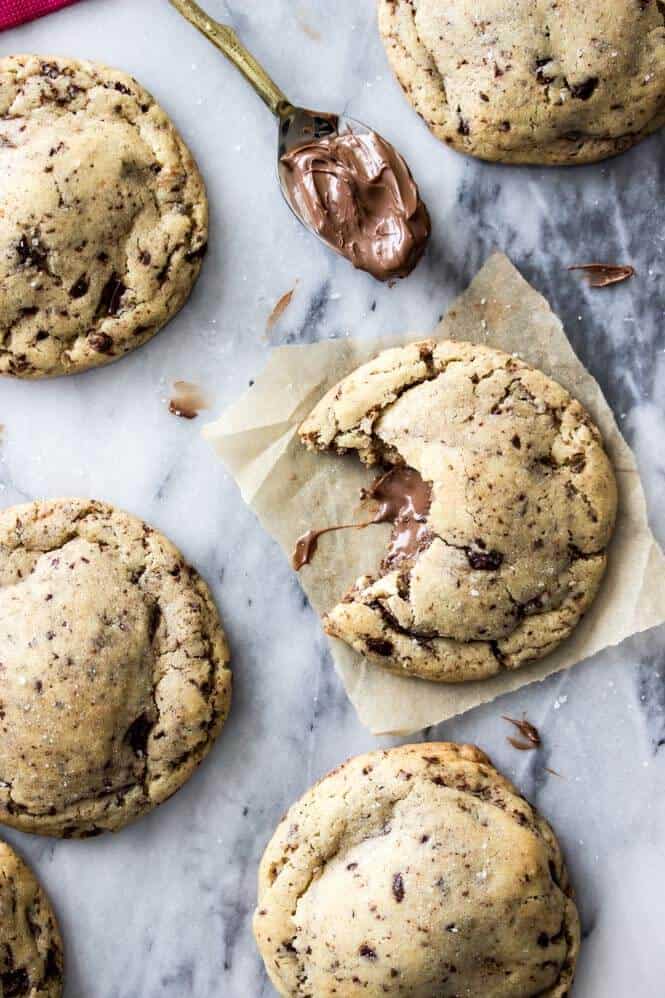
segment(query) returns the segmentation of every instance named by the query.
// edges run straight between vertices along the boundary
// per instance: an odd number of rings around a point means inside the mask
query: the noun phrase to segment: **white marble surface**
[[[233,484],[199,437],[201,419],[190,424],[169,415],[164,402],[173,379],[189,379],[205,386],[217,411],[238,396],[264,361],[270,344],[405,328],[426,333],[494,246],[504,249],[561,315],[576,349],[603,386],[640,460],[656,534],[665,542],[665,355],[664,310],[665,136],[658,136],[613,163],[568,171],[493,167],[466,160],[439,146],[407,106],[389,72],[375,26],[373,0],[208,0],[210,12],[229,17],[295,100],[350,112],[396,140],[414,169],[433,216],[434,244],[414,277],[392,289],[378,285],[327,252],[298,227],[277,194],[274,175],[275,127],[269,115],[232,68],[161,0],[87,0],[59,14],[0,36],[0,54],[21,51],[89,56],[126,68],[156,94],[191,143],[209,185],[212,210],[211,250],[194,297],[179,317],[147,347],[107,369],[52,383],[0,384],[0,421],[5,427],[0,457],[0,500],[3,506],[41,496],[92,495],[121,505],[167,531],[211,582],[232,641],[237,687],[231,720],[211,756],[191,783],[158,812],[116,836],[76,844],[7,833],[36,866],[53,897],[67,938],[68,998],[240,998],[271,994],[249,932],[258,857],[281,811],[311,782],[345,757],[378,744],[358,723],[333,672],[321,629],[284,557],[243,506]],[[576,883],[586,936],[575,993],[580,998],[661,998],[665,992],[665,749],[665,635],[661,629],[571,671],[429,732],[429,737],[477,740],[557,826]],[[635,263],[639,277],[613,290],[591,293],[564,267],[590,259]],[[507,745],[501,714],[525,711],[545,736],[542,754],[519,754]],[[280,323],[266,336],[266,319],[274,302],[298,281],[296,297]],[[544,764],[559,770],[562,780],[543,771]]]

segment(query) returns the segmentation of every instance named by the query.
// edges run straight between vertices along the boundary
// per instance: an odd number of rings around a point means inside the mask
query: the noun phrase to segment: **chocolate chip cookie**
[[[71,373],[110,362],[149,340],[184,304],[199,273],[207,239],[207,202],[204,185],[192,156],[164,111],[133,78],[99,64],[70,59],[18,56],[0,59],[0,192],[3,208],[0,218],[0,373],[28,379]]]
[[[665,4],[660,0],[590,0],[582,4],[569,0],[514,0],[509,5],[501,0],[450,0],[378,0],[380,29],[392,68],[411,103],[437,137],[459,150],[492,161],[568,165],[595,161],[620,153],[665,124]]]
[[[32,872],[7,844],[0,842],[0,997],[5,998],[60,998],[63,990],[63,962],[62,945],[58,926],[48,900]]]
[[[261,863],[254,932],[270,978],[281,995],[302,998],[337,995],[371,998],[388,995],[427,998],[468,995],[486,998],[565,998],[572,983],[580,940],[579,921],[560,850],[551,828],[477,748],[444,743],[401,746],[352,759],[318,783],[290,809],[275,832]]]
[[[165,537],[138,519],[97,501],[75,499],[38,502],[7,509],[0,517],[0,821],[26,831],[75,838],[118,829],[167,799],[185,782],[210,749],[228,714],[231,692],[229,654],[222,627],[208,587]]]
[[[445,682],[485,679],[503,669],[514,669],[549,654],[571,633],[597,594],[606,565],[606,549],[612,535],[617,503],[616,480],[598,431],[582,405],[552,379],[503,351],[467,342],[425,341],[385,351],[346,377],[323,398],[299,429],[302,441],[312,450],[355,451],[364,463],[386,469],[394,480],[387,490],[385,473],[368,494],[385,494],[396,511],[387,555],[378,569],[360,579],[324,620],[327,633],[343,640],[374,663],[395,672]]]

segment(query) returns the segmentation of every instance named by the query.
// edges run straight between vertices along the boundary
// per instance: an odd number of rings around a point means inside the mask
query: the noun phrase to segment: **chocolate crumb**
[[[359,955],[363,957],[372,961],[377,961],[377,953],[373,948],[366,944],[362,944],[359,949]]]

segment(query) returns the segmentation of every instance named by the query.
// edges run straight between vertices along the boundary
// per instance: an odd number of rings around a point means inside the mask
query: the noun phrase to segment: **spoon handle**
[[[171,4],[229,59],[245,77],[276,117],[281,117],[293,107],[286,96],[258,62],[244,46],[233,29],[216,21],[205,13],[194,0],[170,0]]]

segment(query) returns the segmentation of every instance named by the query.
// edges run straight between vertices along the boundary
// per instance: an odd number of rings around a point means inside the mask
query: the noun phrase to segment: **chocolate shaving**
[[[526,719],[517,720],[502,714],[503,719],[513,725],[521,734],[525,741],[509,736],[507,740],[513,747],[521,751],[530,751],[540,747],[542,742],[538,729]]]
[[[277,302],[269,316],[266,325],[267,331],[270,331],[279,320],[290,304],[294,295],[296,288],[294,287],[283,295]]]
[[[574,265],[568,267],[568,271],[583,271],[587,277],[589,286],[596,288],[600,288],[622,282],[634,276],[636,272],[633,266],[629,265],[617,265],[598,263],[590,263],[586,264]]]
[[[522,751],[532,751],[537,747],[532,744],[526,742],[522,742],[515,738],[509,736],[506,740],[511,745],[516,749]]]

